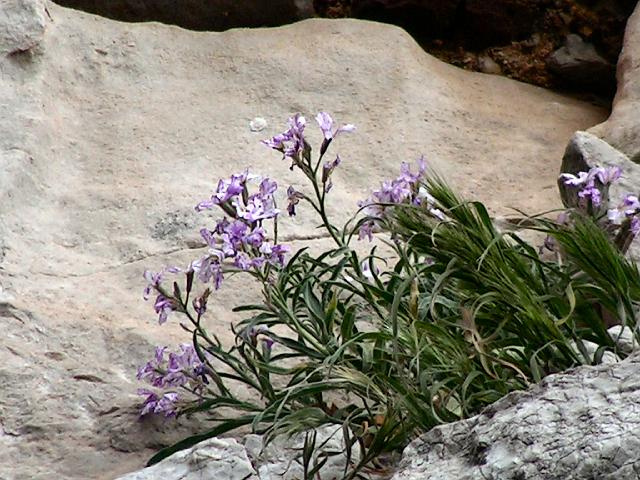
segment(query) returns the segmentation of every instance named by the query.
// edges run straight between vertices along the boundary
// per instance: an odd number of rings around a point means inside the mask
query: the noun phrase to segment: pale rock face
[[[7,478],[42,479],[54,476],[69,479],[109,478],[140,468],[156,449],[205,427],[196,423],[165,424],[155,420],[138,421],[135,370],[151,356],[155,344],[172,346],[187,341],[175,318],[160,329],[150,304],[142,301],[143,271],[168,264],[185,265],[202,254],[198,230],[213,223],[210,213],[195,214],[193,206],[210,195],[216,180],[246,167],[281,181],[281,187],[300,186],[302,176],[288,170],[289,164],[258,141],[284,130],[287,117],[299,111],[309,115],[308,139],[317,146],[322,138],[311,117],[319,110],[330,111],[339,123],[356,123],[357,132],[339,137],[329,154],[339,152],[343,162],[334,173],[330,207],[337,222],[348,218],[379,181],[396,176],[400,161],[413,161],[422,153],[466,196],[486,201],[494,213],[506,213],[511,206],[538,213],[561,205],[554,187],[565,141],[574,132],[602,121],[606,113],[597,107],[504,78],[461,71],[427,55],[399,28],[359,21],[310,20],[283,28],[200,34],[158,24],[124,24],[48,4],[50,20],[39,0],[9,1],[10,9],[0,8],[0,33],[0,61],[0,326],[4,335],[0,355],[1,414],[0,463]],[[208,323],[230,344],[229,323],[238,319],[230,309],[242,302],[253,303],[260,292],[238,277],[229,281],[210,301]],[[324,239],[314,241],[316,220],[302,208],[295,221],[284,219],[280,231],[295,247],[328,245]],[[254,133],[248,124],[260,116],[268,126]]]
[[[43,37],[46,23],[45,18],[45,0],[3,0],[0,10],[0,58],[9,55],[27,51],[37,46]]]
[[[638,431],[640,412],[636,406],[640,400],[640,384],[637,379],[640,366],[638,354],[624,361],[596,367],[580,367],[568,373],[549,376],[527,392],[516,392],[508,395],[488,408],[481,414],[463,421],[437,427],[417,439],[405,450],[400,468],[391,480],[484,480],[488,479],[583,480],[589,478],[608,480],[636,480],[640,471],[640,438]]]
[[[616,75],[617,79],[617,92],[614,100],[612,114],[606,122],[590,129],[591,132],[609,143],[625,154],[635,163],[640,163],[640,3],[628,20],[622,49],[618,62]]]

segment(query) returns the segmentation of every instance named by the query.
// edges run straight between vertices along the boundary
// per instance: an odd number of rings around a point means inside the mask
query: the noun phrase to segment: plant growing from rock
[[[482,203],[463,201],[420,160],[416,172],[403,163],[398,178],[385,183],[360,205],[360,213],[340,228],[331,223],[325,206],[332,187],[332,173],[342,164],[339,156],[324,162],[330,146],[339,134],[355,130],[352,124],[334,128],[331,116],[321,111],[316,118],[324,137],[316,160],[304,135],[306,121],[300,114],[289,119],[289,129],[263,143],[281,153],[308,181],[310,194],[289,187],[286,192],[287,213],[294,216],[298,208],[316,213],[334,246],[317,256],[304,249],[294,252],[278,241],[278,218],[282,213],[276,202],[277,182],[243,171],[219,182],[213,196],[197,205],[196,210],[219,209],[223,215],[211,228],[200,232],[208,247],[207,253],[183,269],[172,267],[158,273],[145,272],[145,298],[155,291],[154,307],[161,324],[178,313],[191,341],[175,353],[159,346],[152,361],[139,369],[138,377],[152,386],[139,391],[145,397],[142,414],[186,415],[205,410],[213,420],[211,429],[159,452],[150,463],[205,439],[247,426],[271,439],[276,435],[305,432],[326,424],[343,430],[346,454],[359,447],[361,456],[344,470],[344,478],[354,478],[367,467],[381,468],[381,454],[400,450],[419,433],[439,424],[467,417],[512,391],[523,389],[545,376],[581,364],[598,363],[607,351],[623,356],[606,329],[602,317],[613,316],[617,322],[633,327],[640,294],[640,276],[635,265],[627,261],[603,231],[601,208],[605,187],[618,173],[604,169],[564,178],[580,189],[580,200],[569,222],[555,222],[539,217],[526,219],[528,225],[549,235],[546,246],[562,253],[561,261],[545,260],[515,233],[498,231]],[[262,300],[235,308],[247,317],[234,326],[235,345],[225,346],[205,324],[208,299],[229,274],[251,275],[262,287]],[[618,245],[637,233],[638,198],[626,197],[618,212],[608,211],[609,229],[616,224]],[[364,256],[352,246],[353,237],[386,243],[394,252],[395,263],[389,267],[374,247]],[[311,461],[315,437],[309,433],[302,457],[309,479],[316,473],[327,459]],[[181,273],[185,281],[167,281],[164,277]],[[251,395],[235,394],[241,384]]]

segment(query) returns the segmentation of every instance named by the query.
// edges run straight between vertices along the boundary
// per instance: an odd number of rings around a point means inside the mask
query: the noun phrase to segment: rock
[[[597,53],[593,45],[584,41],[579,35],[569,34],[566,38],[565,45],[551,54],[547,60],[548,67],[556,76],[561,83],[574,89],[583,89],[589,91],[596,91],[608,93],[615,90],[615,67]]]
[[[260,480],[296,480],[305,478],[301,458],[301,454],[305,441],[305,434],[300,434],[292,438],[278,437],[264,449],[262,437],[258,435],[246,435],[242,441],[252,462],[256,467]],[[338,480],[342,479],[349,466],[356,464],[360,458],[360,450],[357,444],[353,446],[351,458],[346,458],[345,443],[341,426],[332,425],[319,428],[316,432],[315,442],[316,448],[311,463],[312,467],[326,460],[319,476],[323,480]],[[308,433],[311,439],[312,432]]]
[[[497,75],[501,75],[502,71],[501,67],[488,55],[481,55],[478,59],[478,70],[483,73]]]
[[[590,104],[504,78],[462,71],[428,56],[405,32],[395,27],[354,20],[309,20],[283,28],[202,33],[154,23],[124,24],[49,3],[50,17],[36,55],[27,62],[15,55],[0,61],[0,284],[7,309],[0,317],[3,339],[0,349],[0,419],[5,433],[0,435],[2,476],[21,480],[111,478],[143,466],[155,450],[203,428],[203,424],[139,420],[136,369],[152,356],[154,345],[174,346],[187,340],[175,316],[160,328],[150,303],[142,301],[143,270],[156,270],[167,264],[184,265],[201,255],[198,229],[212,225],[215,216],[195,213],[193,206],[209,196],[219,178],[245,168],[277,179],[284,190],[290,184],[300,187],[302,177],[259,141],[282,131],[287,117],[299,111],[311,115],[322,109],[331,112],[339,123],[356,123],[357,132],[341,135],[328,152],[341,155],[342,164],[334,173],[329,208],[337,223],[349,217],[382,179],[396,177],[400,161],[414,161],[422,152],[462,195],[487,202],[492,214],[511,212],[511,206],[535,213],[560,206],[555,190],[557,162],[571,133],[602,121],[607,112]],[[254,303],[260,292],[242,277],[233,277],[210,300],[207,324],[228,346],[234,341],[229,325],[240,318],[230,310],[241,303]],[[302,207],[296,219],[282,219],[280,233],[294,247],[326,248],[328,241],[318,237],[315,218]],[[306,136],[316,150],[323,136],[310,117]],[[268,122],[264,131],[252,132],[249,123],[258,115]]]
[[[180,0],[179,8],[173,0],[54,0],[60,5],[122,21],[133,22],[142,22],[155,21],[179,26],[186,29],[218,31],[241,27],[264,27],[288,24],[314,15],[313,0],[272,0],[268,2],[253,1],[241,2],[234,0]]]
[[[603,139],[625,154],[635,163],[640,163],[640,26],[640,3],[628,20],[623,43],[623,47],[619,57],[617,68],[617,90],[613,105],[612,113],[606,122],[590,129],[592,133]]]
[[[580,367],[570,372],[550,376],[526,392],[513,392],[484,410],[481,414],[465,420],[437,427],[417,439],[405,450],[399,470],[391,480],[419,479],[424,480],[548,479],[581,480],[592,478],[607,480],[635,480],[640,473],[640,437],[638,433],[640,410],[634,407],[640,400],[640,383],[637,378],[640,367],[640,356],[636,354],[623,362],[595,367]]]
[[[119,477],[115,480],[200,480],[204,478],[213,479],[238,480],[259,480],[247,456],[245,450],[235,439],[222,439],[214,438],[196,445],[190,449],[178,452],[155,465],[136,472]]]
[[[202,478],[238,480],[297,480],[305,478],[302,456],[306,433],[289,438],[278,437],[264,448],[263,436],[252,434],[244,436],[241,440],[213,438],[202,442],[191,448],[174,454],[155,465],[120,477],[115,480],[153,480],[161,478],[165,480],[198,480]],[[312,477],[324,480],[341,480],[344,476],[345,468],[359,460],[359,447],[354,446],[351,458],[346,458],[342,426],[327,426],[318,429],[315,433],[315,449],[310,468],[326,460],[319,474]],[[309,431],[307,437],[312,438],[313,432]]]
[[[633,351],[639,348],[638,342],[629,326],[617,325],[608,329],[609,334],[616,344],[618,349],[626,354],[630,354]]]
[[[576,174],[581,171],[589,171],[591,167],[600,166],[611,167],[616,166],[622,168],[622,175],[619,180],[611,185],[609,193],[610,208],[617,206],[623,196],[627,193],[640,191],[640,166],[632,162],[622,153],[603,140],[588,132],[579,131],[574,134],[566,148],[559,173],[567,173]],[[578,205],[577,188],[566,185],[558,178],[558,185],[564,205],[570,209]]]
[[[29,51],[39,44],[44,34],[45,26],[45,0],[3,0],[2,8],[0,8],[0,59],[7,55]]]

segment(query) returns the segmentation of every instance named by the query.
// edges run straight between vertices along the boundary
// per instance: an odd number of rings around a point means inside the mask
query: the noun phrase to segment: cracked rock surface
[[[4,335],[0,347],[0,477],[11,479],[109,479],[141,467],[156,449],[180,439],[202,426],[138,420],[135,369],[152,355],[155,344],[173,346],[187,340],[176,320],[158,327],[151,305],[142,301],[143,271],[168,264],[183,265],[200,255],[198,229],[212,224],[211,216],[194,213],[193,206],[209,196],[218,178],[247,167],[280,180],[282,186],[300,186],[300,176],[288,171],[289,164],[258,142],[283,130],[288,116],[299,111],[312,115],[322,109],[333,113],[338,122],[354,122],[359,130],[331,145],[344,161],[334,174],[331,207],[337,222],[350,216],[378,181],[396,176],[400,161],[413,161],[422,153],[462,194],[485,201],[494,213],[506,213],[511,206],[536,213],[561,206],[554,185],[564,145],[573,132],[601,122],[607,112],[582,102],[504,78],[462,71],[430,57],[399,28],[360,21],[310,20],[283,28],[200,34],[165,25],[120,23],[36,0],[8,0],[0,9],[0,326]],[[230,343],[231,308],[241,302],[252,303],[260,292],[233,278],[210,301],[208,322]],[[283,220],[280,230],[295,246],[322,247],[327,239],[314,239],[316,220],[302,210],[295,221]],[[322,136],[309,120],[309,141],[318,146]],[[268,123],[261,132],[251,131],[250,122],[260,116]]]
[[[417,439],[405,450],[400,470],[391,480],[522,480],[581,480],[588,479],[611,480],[634,480],[640,477],[640,379],[640,356],[636,354],[622,362],[594,367],[580,367],[568,373],[549,376],[527,392],[516,392],[508,395],[488,408],[481,414],[467,420],[437,427]]]

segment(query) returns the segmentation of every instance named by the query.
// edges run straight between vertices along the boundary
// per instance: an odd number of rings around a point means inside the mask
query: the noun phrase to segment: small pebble
[[[255,117],[249,124],[250,130],[253,132],[259,132],[265,129],[267,125],[267,122],[264,118],[260,117]]]

